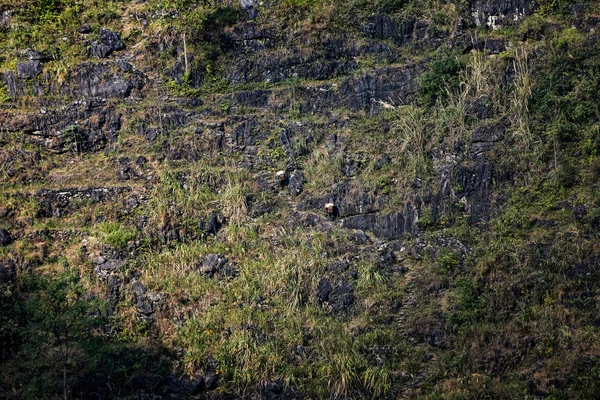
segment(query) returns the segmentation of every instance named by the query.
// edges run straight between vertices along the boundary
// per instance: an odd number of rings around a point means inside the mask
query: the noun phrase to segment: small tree
[[[87,292],[82,283],[77,269],[66,269],[54,276],[36,276],[32,277],[33,288],[32,295],[26,302],[26,308],[29,323],[25,327],[24,337],[29,341],[36,344],[38,352],[45,348],[49,351],[43,355],[52,357],[52,353],[58,352],[62,369],[62,383],[64,398],[68,399],[68,374],[74,351],[91,333],[91,329],[101,323],[100,318],[93,315],[94,310],[98,310],[99,304],[97,300],[85,297]]]

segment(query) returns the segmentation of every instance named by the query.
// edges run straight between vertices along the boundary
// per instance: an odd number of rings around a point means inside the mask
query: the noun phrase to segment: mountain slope
[[[322,0],[208,1],[175,0],[121,1],[45,0],[0,2],[0,62],[4,85],[0,86],[0,303],[2,307],[0,393],[5,398],[535,398],[594,398],[598,394],[599,284],[598,272],[600,79],[597,2],[527,1],[446,2],[379,0],[371,2]]]

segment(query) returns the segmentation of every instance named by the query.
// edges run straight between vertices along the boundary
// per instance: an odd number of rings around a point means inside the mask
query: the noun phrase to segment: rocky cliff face
[[[1,61],[4,85],[0,94],[0,168],[2,187],[0,211],[0,285],[8,330],[2,332],[0,393],[10,398],[52,396],[62,390],[70,397],[237,398],[378,398],[491,397],[582,398],[595,392],[598,365],[592,340],[598,337],[596,264],[598,103],[597,4],[490,0],[452,3],[385,1],[372,2],[232,1],[151,1],[106,3],[77,1],[0,4]],[[70,333],[56,319],[53,339],[46,321],[34,312],[60,293],[56,287],[30,283],[43,276],[60,278],[63,270],[76,271],[66,310],[96,301],[104,305],[80,313],[102,322]],[[38,360],[30,359],[27,344],[39,338],[48,346]],[[34,382],[26,371],[46,371]]]

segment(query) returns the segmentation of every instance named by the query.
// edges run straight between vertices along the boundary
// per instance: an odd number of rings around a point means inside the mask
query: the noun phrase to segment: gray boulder
[[[297,196],[303,191],[303,187],[305,183],[305,178],[302,172],[298,170],[293,172],[293,173],[289,179],[289,183],[288,187],[291,195],[293,196]]]
[[[163,296],[157,293],[147,293],[147,288],[139,281],[137,280],[132,283],[132,288],[133,290],[137,308],[140,313],[146,316],[150,316],[151,315],[160,309],[164,301]]]
[[[92,42],[90,51],[92,55],[98,58],[105,58],[109,56],[112,52],[124,49],[125,47],[124,43],[120,40],[119,35],[105,28],[101,28],[99,31],[99,42]]]
[[[101,42],[116,51],[124,49],[125,47],[124,43],[121,41],[119,35],[105,28],[101,28],[99,31],[99,37]]]
[[[96,57],[99,58],[105,58],[109,56],[113,51],[113,49],[103,43],[93,42],[91,45],[91,50],[90,48],[91,55]]]
[[[242,7],[247,12],[250,19],[254,19],[258,16],[258,12],[256,8],[257,3],[256,0],[240,0],[240,3]]]
[[[42,63],[38,60],[33,60],[27,62],[17,63],[17,75],[19,78],[26,79],[34,77],[42,73]]]
[[[229,260],[224,256],[219,254],[212,253],[207,255],[204,259],[202,264],[199,268],[199,272],[209,275],[213,274],[223,267]]]

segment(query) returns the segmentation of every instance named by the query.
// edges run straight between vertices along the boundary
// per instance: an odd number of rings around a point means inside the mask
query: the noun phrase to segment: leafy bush
[[[465,333],[474,324],[483,320],[488,314],[488,301],[487,296],[483,293],[483,288],[478,286],[468,277],[459,278],[455,283],[455,299],[452,312],[449,313],[448,321],[451,327],[460,334]]]
[[[579,123],[584,123],[600,118],[600,107],[597,100],[597,94],[600,90],[600,50],[596,48],[584,48],[578,34],[572,32],[557,37],[557,45],[556,54],[548,59],[543,69],[538,72],[531,100],[532,110],[538,121],[542,123],[535,125],[539,127],[552,120]]]
[[[560,167],[557,171],[555,176],[557,185],[561,188],[570,188],[574,186],[577,182],[578,177],[577,174],[577,170],[574,166],[569,164],[565,164]]]
[[[568,7],[571,2],[564,0],[537,0],[536,3],[538,7],[538,11],[541,15],[546,16],[553,14],[560,15],[564,15],[568,14]]]
[[[85,145],[87,140],[85,133],[78,125],[71,125],[62,130],[62,135],[64,142],[64,149],[68,151],[76,152],[77,153],[81,152],[85,149]]]
[[[394,12],[399,11],[405,6],[406,2],[405,0],[379,0],[379,3],[382,11],[387,12]]]
[[[465,66],[460,59],[455,55],[451,53],[443,53],[429,63],[429,71],[425,73],[421,76],[420,85],[419,99],[422,105],[434,105],[436,101],[449,93],[453,93],[458,89],[460,84],[459,75]]]
[[[437,260],[438,266],[444,271],[451,272],[455,270],[459,266],[460,262],[460,256],[455,252],[451,251],[447,249],[443,249],[441,254]]]
[[[423,229],[427,229],[434,228],[437,226],[437,221],[434,216],[430,209],[423,209],[421,214],[419,218],[419,224]]]
[[[9,95],[7,90],[4,86],[0,86],[0,104],[6,103],[10,101],[11,99],[10,95]]]

